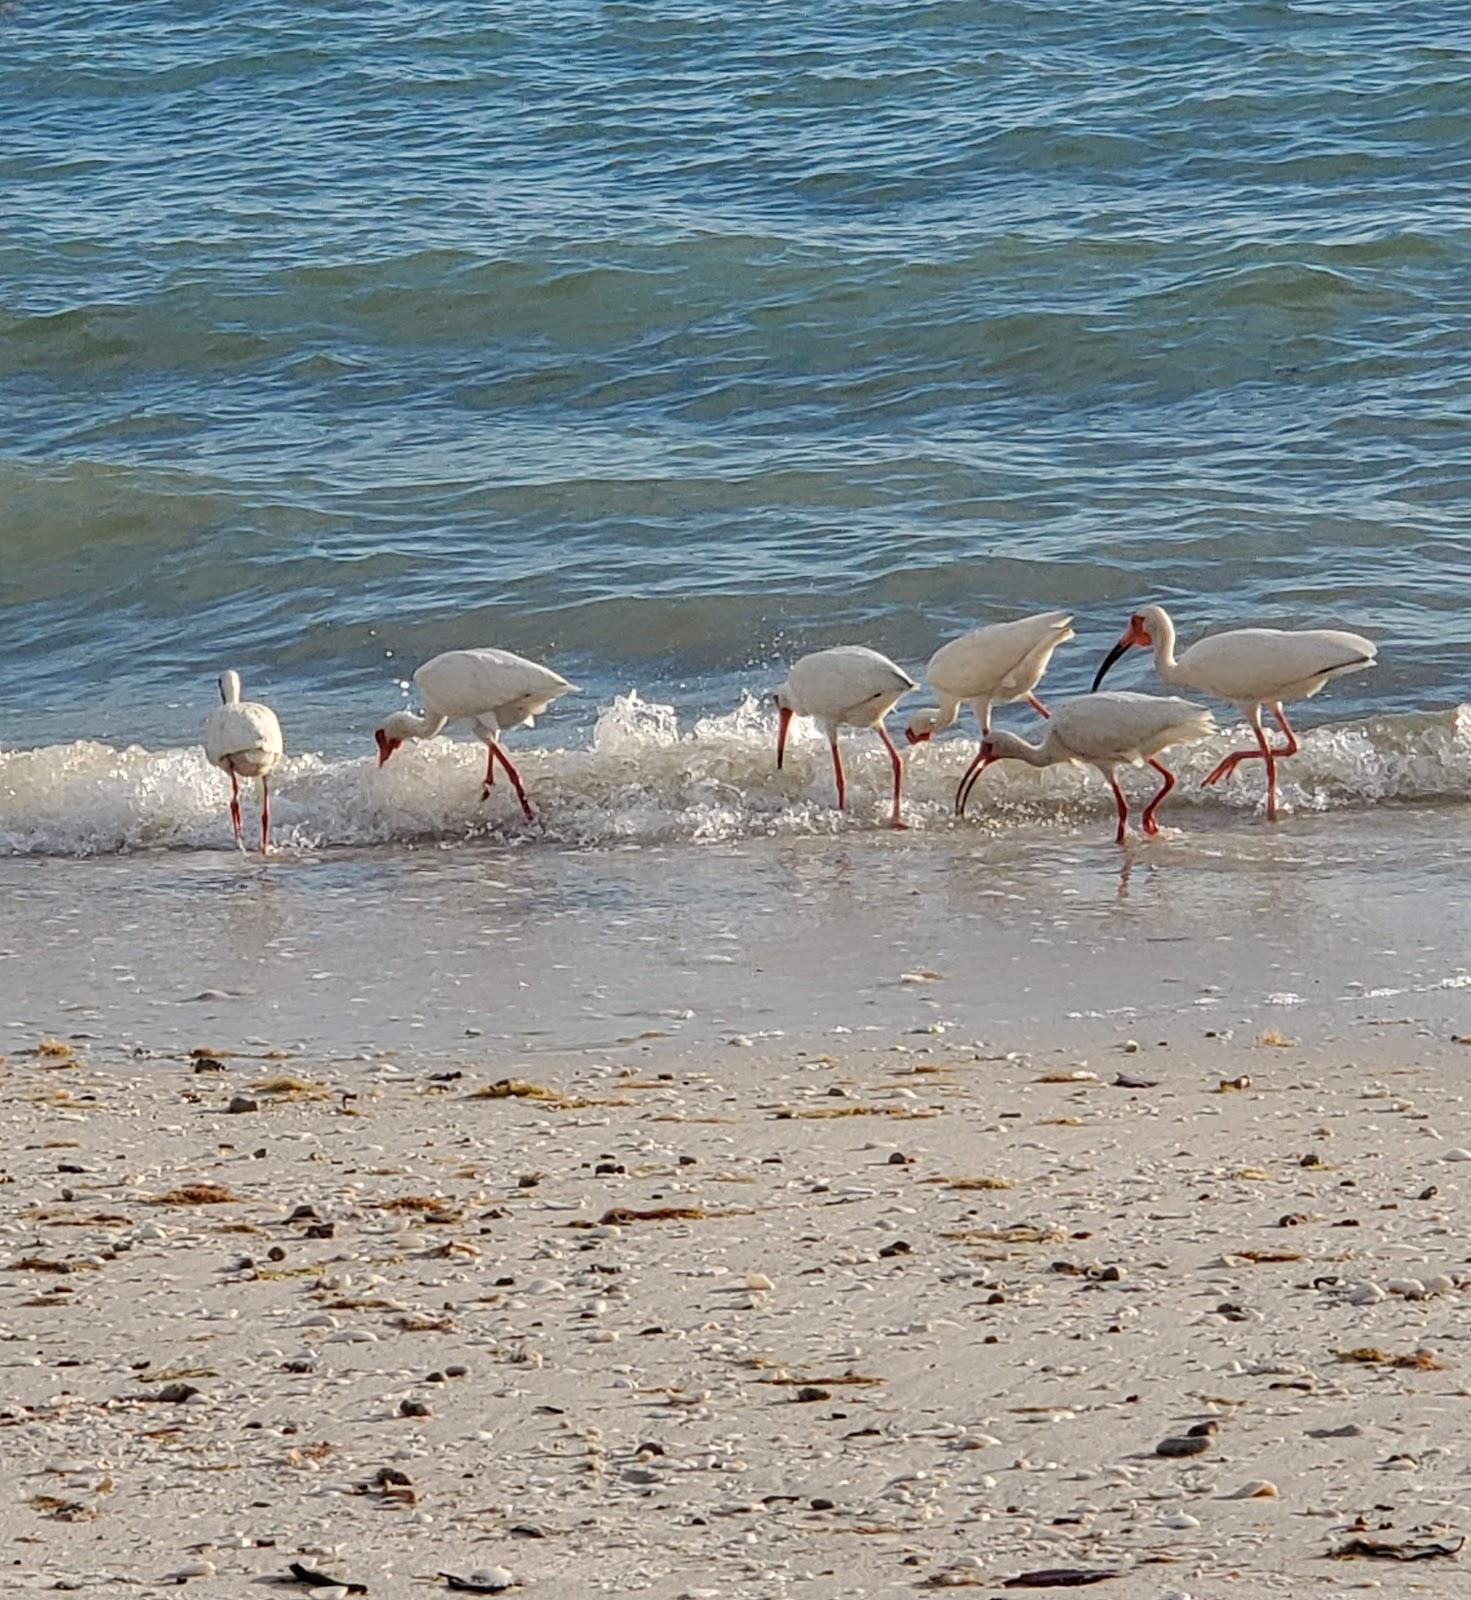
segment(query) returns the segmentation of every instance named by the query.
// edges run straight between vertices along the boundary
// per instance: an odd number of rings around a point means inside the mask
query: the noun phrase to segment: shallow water
[[[295,854],[372,844],[420,847],[480,842],[513,851],[607,844],[700,844],[753,837],[848,836],[888,821],[890,761],[873,735],[848,731],[843,741],[851,784],[848,814],[837,812],[829,749],[809,723],[797,724],[782,772],[774,768],[775,720],[771,707],[749,699],[732,715],[681,722],[673,708],[628,696],[604,710],[586,745],[545,747],[517,757],[539,815],[528,825],[504,779],[483,800],[484,746],[443,740],[409,745],[381,768],[374,752],[335,759],[312,755],[291,757],[272,779],[274,841]],[[195,748],[156,751],[86,741],[0,755],[0,854],[83,855],[230,846],[227,779]],[[1458,709],[1326,725],[1306,733],[1301,754],[1280,765],[1284,798],[1299,811],[1358,811],[1391,801],[1460,805],[1471,786],[1471,711]],[[1041,820],[1079,821],[1113,809],[1107,789],[1091,769],[1068,767],[1039,771],[1011,761],[988,769],[971,798],[969,821],[957,823],[953,810],[957,781],[974,755],[977,734],[963,728],[954,736],[908,750],[905,817],[920,833],[1023,830]],[[1262,807],[1261,767],[1248,762],[1231,781],[1207,791],[1200,782],[1227,750],[1254,743],[1248,730],[1226,728],[1205,743],[1170,753],[1181,781],[1162,814],[1193,828],[1202,817],[1246,819]],[[1153,793],[1157,778],[1125,774],[1125,785],[1141,803]],[[247,784],[248,836],[254,839],[253,784]]]
[[[635,1043],[651,1030],[702,1047],[769,1034],[839,1045],[852,1032],[920,1029],[915,1041],[1012,1049],[1101,1015],[1183,1042],[1267,1013],[1288,1036],[1310,1016],[1318,1037],[1368,1015],[1427,1019],[1452,1032],[1464,1007],[1471,912],[1444,888],[1471,843],[1467,812],[1397,804],[1358,814],[1300,815],[1277,829],[1204,814],[1158,841],[1115,848],[1107,819],[1037,821],[1031,828],[898,835],[867,829],[835,838],[758,838],[726,843],[506,850],[485,842],[415,850],[342,850],[247,864],[223,852],[187,850],[89,861],[37,857],[0,861],[0,1023],[15,1048],[48,1033],[130,1041],[149,1049],[294,1047],[346,1055],[383,1050],[501,1062],[532,1051]]]

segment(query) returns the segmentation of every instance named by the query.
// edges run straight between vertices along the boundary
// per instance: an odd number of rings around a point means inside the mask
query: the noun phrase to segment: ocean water
[[[1333,685],[1299,720],[1327,726],[1286,774],[1299,810],[1459,800],[1471,775],[1471,743],[1453,709],[1468,693],[1471,448],[1471,16],[1448,3],[1167,3],[1151,0],[671,4],[49,4],[15,0],[0,9],[5,221],[0,254],[0,851],[56,855],[227,844],[222,782],[191,749],[225,664],[282,712],[290,750],[277,821],[293,848],[503,837],[581,846],[833,829],[820,750],[776,781],[761,694],[797,652],[858,639],[917,669],[940,641],[975,622],[1065,605],[1080,635],[1056,660],[1047,692],[1079,690],[1140,599],[1171,604],[1184,636],[1231,623],[1351,625],[1380,643],[1379,670]],[[515,745],[547,820],[539,836],[478,805],[474,751],[442,745],[375,773],[370,735],[416,663],[444,647],[496,643],[552,663],[583,687]],[[1091,829],[1104,800],[1076,776],[995,784],[1025,819],[1069,813]],[[940,826],[964,752],[936,745],[913,762],[916,821]],[[882,757],[854,754],[860,818],[877,818]],[[1248,784],[1188,811],[1245,823]],[[1142,656],[1113,681],[1147,685]]]

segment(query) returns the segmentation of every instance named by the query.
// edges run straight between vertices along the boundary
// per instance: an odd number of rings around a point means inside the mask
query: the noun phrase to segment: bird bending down
[[[970,703],[984,738],[990,734],[992,706],[1025,699],[1044,720],[1051,714],[1033,692],[1044,675],[1056,648],[1074,637],[1071,615],[1056,611],[981,627],[946,643],[930,658],[925,676],[939,698],[939,708],[916,711],[907,724],[906,737],[910,745],[928,741],[938,732],[955,724],[962,706]],[[962,786],[979,768],[979,754],[961,779]]]
[[[1375,665],[1378,647],[1363,636],[1340,630],[1236,629],[1201,638],[1176,659],[1174,652],[1176,634],[1172,620],[1161,606],[1149,606],[1133,614],[1125,631],[1099,667],[1092,686],[1096,690],[1113,664],[1133,646],[1153,647],[1157,675],[1168,684],[1207,693],[1235,704],[1255,729],[1257,748],[1231,752],[1202,782],[1209,787],[1229,776],[1242,761],[1262,759],[1267,770],[1267,820],[1276,821],[1278,805],[1276,762],[1297,754],[1301,746],[1283,711],[1284,702],[1315,696],[1331,679]],[[1287,742],[1280,748],[1271,747],[1263,725],[1263,707],[1269,707]]]
[[[830,743],[836,779],[838,809],[846,809],[846,782],[837,733],[841,726],[872,727],[889,753],[893,767],[893,805],[891,823],[894,828],[904,828],[901,816],[903,761],[882,720],[902,696],[915,687],[914,681],[897,665],[878,652],[859,646],[843,646],[811,653],[795,662],[774,697],[778,710],[777,768],[781,769],[791,718],[796,715],[811,716],[823,729]]]
[[[986,767],[999,760],[1016,759],[1038,768],[1067,763],[1093,766],[1113,789],[1118,815],[1116,842],[1123,843],[1128,831],[1129,806],[1115,776],[1118,765],[1149,765],[1165,780],[1143,811],[1142,828],[1147,835],[1157,834],[1156,810],[1177,782],[1173,773],[1154,757],[1169,747],[1205,739],[1215,731],[1211,712],[1183,699],[1124,692],[1107,692],[1070,699],[1055,706],[1041,743],[1033,745],[1010,732],[995,732],[982,741],[978,764],[962,783],[957,794],[956,813],[963,816],[972,789]]]
[[[237,671],[227,670],[218,680],[222,704],[209,713],[204,728],[204,746],[208,761],[230,775],[232,790],[230,809],[235,839],[244,847],[239,794],[239,779],[258,777],[261,783],[261,853],[269,851],[270,822],[269,777],[282,758],[285,746],[277,714],[267,705],[241,700],[241,678]]]
[[[500,741],[500,733],[529,724],[558,698],[576,687],[551,669],[499,648],[446,651],[420,666],[413,675],[424,713],[394,712],[375,732],[381,767],[406,739],[427,739],[438,735],[449,721],[469,720],[476,735],[487,747],[487,764],[481,799],[488,798],[494,783],[496,761],[505,768],[528,822],[536,818],[520,776]]]

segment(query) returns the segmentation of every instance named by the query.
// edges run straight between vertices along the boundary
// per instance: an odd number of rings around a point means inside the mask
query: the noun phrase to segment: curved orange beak
[[[911,745],[930,741],[933,736],[933,732],[915,733],[906,727],[905,732],[906,741]]]
[[[382,729],[380,728],[375,731],[375,738],[379,753],[379,767],[385,764],[400,744],[400,740],[389,740]]]

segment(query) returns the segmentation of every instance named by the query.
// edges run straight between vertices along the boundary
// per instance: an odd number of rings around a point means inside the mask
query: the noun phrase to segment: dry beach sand
[[[444,1590],[446,1574],[527,1595],[863,1596],[958,1588],[1003,1595],[1044,1573],[1090,1576],[1089,1593],[1135,1597],[1463,1593],[1471,1509],[1467,1066],[1451,995],[1433,1022],[1373,1009],[1175,1024],[1137,1037],[1100,1020],[1069,1036],[962,1043],[919,1035],[699,1048],[660,1038],[552,1057],[444,1060],[135,1056],[101,1042],[37,1044],[5,1060],[0,1356],[5,1365],[5,1592],[160,1593],[175,1578],[200,1597],[285,1592],[292,1564],[385,1598]],[[1421,1557],[1328,1559],[1358,1537]]]

